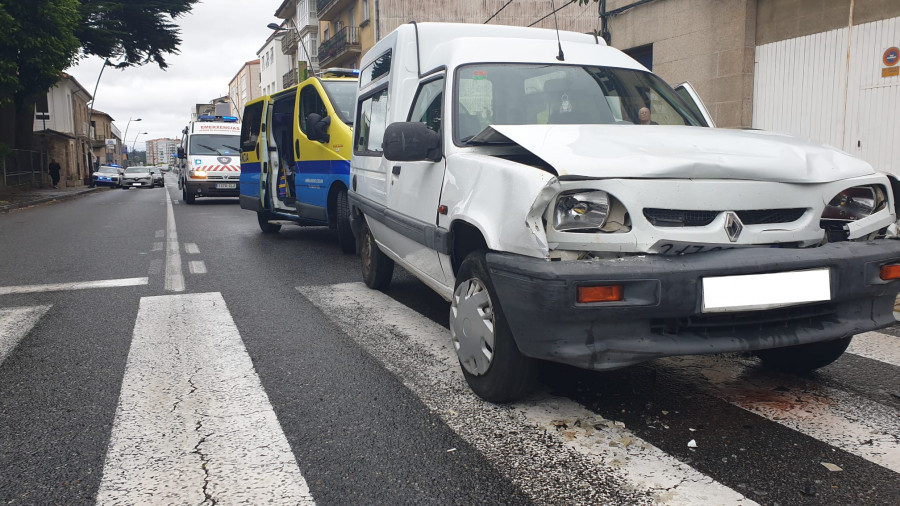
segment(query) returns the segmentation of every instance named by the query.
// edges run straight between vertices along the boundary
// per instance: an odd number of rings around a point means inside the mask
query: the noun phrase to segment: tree
[[[189,12],[197,0],[70,0],[4,0],[0,5],[0,113],[0,144],[22,148],[30,147],[35,98],[45,93],[59,81],[61,72],[83,57],[94,55],[118,61],[114,66],[121,68],[155,62],[162,70],[167,67],[165,56],[178,53],[180,30],[173,20]]]

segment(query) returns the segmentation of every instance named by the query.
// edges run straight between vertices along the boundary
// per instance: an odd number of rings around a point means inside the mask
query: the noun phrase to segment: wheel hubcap
[[[483,283],[477,277],[462,282],[456,289],[453,296],[450,313],[450,327],[452,340],[462,367],[469,373],[473,375],[481,375],[486,373],[491,364],[494,352],[495,340],[495,325],[494,312],[489,293]]]

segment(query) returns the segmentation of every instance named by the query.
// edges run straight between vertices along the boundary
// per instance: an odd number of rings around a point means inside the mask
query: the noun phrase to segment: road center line
[[[221,294],[203,293],[146,297],[141,300],[96,504],[314,504],[310,492]]]
[[[21,307],[0,309],[0,364],[2,364],[7,356],[18,344],[44,314],[50,309],[51,305],[42,305],[44,306]]]
[[[171,291],[180,292],[185,290],[184,275],[183,277],[181,259],[172,201],[167,188],[166,193],[167,216],[166,239],[167,246],[166,251],[165,286],[165,291]]]
[[[92,281],[31,285],[25,285],[0,287],[0,295],[46,292],[57,291],[65,291],[86,289],[119,287],[147,285],[149,281],[147,277],[140,277],[138,278],[128,278]]]

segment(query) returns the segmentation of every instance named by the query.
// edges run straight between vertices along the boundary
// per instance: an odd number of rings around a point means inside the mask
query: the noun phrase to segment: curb
[[[99,187],[89,188],[91,187],[86,187],[82,190],[74,191],[67,193],[18,202],[8,204],[0,205],[0,213],[7,213],[13,210],[35,206],[41,204],[52,202],[68,200],[75,198],[82,195],[96,191],[100,189]]]

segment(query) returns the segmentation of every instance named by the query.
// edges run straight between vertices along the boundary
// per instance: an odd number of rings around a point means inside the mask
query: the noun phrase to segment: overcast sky
[[[162,70],[154,63],[122,70],[107,67],[103,72],[95,97],[94,107],[112,116],[117,127],[124,134],[130,118],[143,120],[130,123],[125,141],[130,149],[137,136],[136,150],[144,150],[143,140],[159,138],[181,138],[180,133],[190,119],[191,108],[198,103],[206,103],[215,98],[227,95],[228,84],[245,62],[257,59],[256,54],[272,31],[265,26],[271,22],[281,22],[274,15],[282,0],[200,0],[189,14],[174,20],[181,28],[180,54],[167,56],[168,70]],[[92,95],[102,64],[102,59],[92,57],[65,71],[74,76]]]

